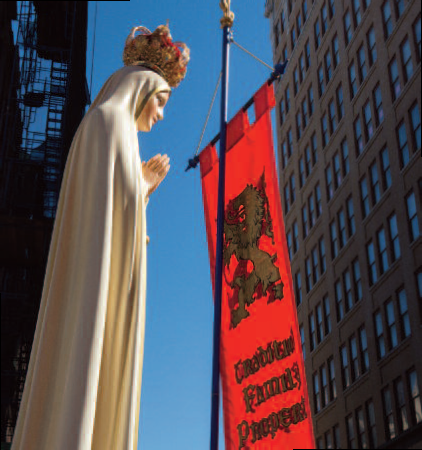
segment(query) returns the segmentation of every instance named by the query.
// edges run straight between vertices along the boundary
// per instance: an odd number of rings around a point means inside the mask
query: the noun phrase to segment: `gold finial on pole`
[[[220,7],[223,11],[224,12],[224,16],[220,19],[221,26],[222,28],[227,27],[232,27],[234,20],[234,13],[230,11],[230,1],[232,0],[220,0]]]

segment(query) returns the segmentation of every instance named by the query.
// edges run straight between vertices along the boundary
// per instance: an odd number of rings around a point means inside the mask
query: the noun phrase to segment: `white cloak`
[[[143,192],[141,164],[135,119],[153,93],[171,88],[158,74],[138,66],[129,66],[116,71],[106,82],[78,128],[72,143],[65,168],[50,249],[40,308],[25,386],[11,450],[137,450],[145,323],[146,259],[146,199]]]

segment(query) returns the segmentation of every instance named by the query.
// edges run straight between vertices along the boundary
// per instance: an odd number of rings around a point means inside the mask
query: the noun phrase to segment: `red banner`
[[[226,449],[275,449],[314,448],[314,439],[296,311],[273,149],[270,110],[275,104],[273,88],[266,84],[254,95],[255,123],[250,126],[246,112],[241,111],[229,122],[227,130],[226,172],[223,268],[222,320],[220,356]],[[219,163],[215,147],[210,145],[201,152],[200,161],[203,195],[212,280],[214,284]]]

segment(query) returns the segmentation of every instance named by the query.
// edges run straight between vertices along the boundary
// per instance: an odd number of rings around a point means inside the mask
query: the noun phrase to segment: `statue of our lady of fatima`
[[[146,206],[149,196],[169,171],[168,155],[157,155],[146,163],[140,161],[137,131],[148,131],[163,115],[163,110],[172,89],[185,77],[190,50],[182,43],[173,42],[167,26],[159,26],[153,33],[143,27],[134,28],[126,41],[123,57],[124,67],[117,71],[107,80],[79,126],[72,143],[65,168],[49,254],[41,303],[25,386],[11,450],[135,450],[137,446],[144,342],[146,275]]]

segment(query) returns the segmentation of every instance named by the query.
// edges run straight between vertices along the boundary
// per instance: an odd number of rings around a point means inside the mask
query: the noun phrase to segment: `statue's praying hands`
[[[148,161],[146,162],[142,162],[142,174],[143,178],[146,188],[146,193],[147,199],[154,192],[166,176],[170,168],[169,157],[165,154],[166,155],[157,154]]]

